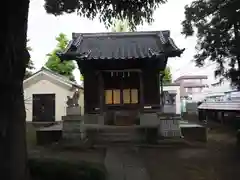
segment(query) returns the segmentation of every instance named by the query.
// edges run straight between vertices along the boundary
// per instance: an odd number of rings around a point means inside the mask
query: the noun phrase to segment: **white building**
[[[83,88],[74,82],[70,81],[65,77],[51,71],[45,68],[43,68],[37,72],[23,82],[26,113],[26,121],[31,122],[40,122],[38,123],[47,122],[62,121],[62,116],[66,115],[66,106],[67,96],[72,97],[73,93],[77,90],[80,92],[79,103],[81,110],[82,115],[84,112],[83,102],[84,102],[83,92]]]

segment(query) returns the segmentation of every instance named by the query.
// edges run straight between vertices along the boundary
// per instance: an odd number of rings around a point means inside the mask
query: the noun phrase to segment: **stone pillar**
[[[81,111],[80,106],[77,106],[73,107],[67,107],[66,110],[66,115],[68,116],[71,115],[69,116],[73,115],[76,115],[81,116]]]

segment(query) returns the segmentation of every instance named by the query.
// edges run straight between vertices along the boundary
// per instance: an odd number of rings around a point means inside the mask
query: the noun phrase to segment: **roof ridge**
[[[85,33],[72,33],[73,39],[68,45],[64,52],[58,54],[61,60],[65,60],[76,59],[80,61],[88,59],[96,60],[105,59],[144,59],[148,58],[159,59],[158,55],[164,55],[168,57],[174,57],[179,56],[183,53],[184,49],[179,49],[170,37],[170,33],[169,29],[164,31],[149,31],[127,32],[123,32]],[[154,53],[148,53],[150,48]]]
[[[160,31],[143,31],[127,32],[104,32],[88,33],[72,33],[72,38],[75,39],[79,37],[80,36],[86,37],[87,35],[87,37],[104,36],[102,37],[107,36],[134,36],[151,35],[158,35],[160,33],[167,34],[165,35],[170,36],[170,30],[164,30]]]

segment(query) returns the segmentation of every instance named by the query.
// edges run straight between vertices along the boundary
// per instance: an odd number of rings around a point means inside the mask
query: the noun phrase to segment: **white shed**
[[[69,80],[65,77],[45,68],[43,68],[24,81],[23,85],[24,89],[24,94],[26,113],[26,122],[53,122],[62,120],[62,116],[66,115],[66,106],[67,96],[72,97],[73,93],[77,90],[80,92],[79,99],[79,104],[81,109],[81,113],[84,114],[84,102],[83,87],[74,82]]]

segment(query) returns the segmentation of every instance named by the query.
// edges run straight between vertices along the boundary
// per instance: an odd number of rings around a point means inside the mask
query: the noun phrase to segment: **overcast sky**
[[[46,54],[50,52],[55,48],[56,44],[55,38],[59,33],[63,33],[67,35],[70,40],[72,32],[86,33],[87,32],[104,32],[108,30],[104,26],[104,24],[100,23],[98,19],[90,20],[78,16],[75,13],[56,17],[52,15],[47,14],[43,6],[44,4],[44,0],[31,0],[30,6],[28,28],[28,37],[30,41],[29,45],[34,49],[31,53],[31,57],[35,65],[37,71],[43,66],[46,61]],[[181,33],[182,28],[181,26],[181,22],[184,18],[184,7],[186,4],[190,4],[192,0],[169,0],[167,4],[163,5],[155,11],[154,16],[155,21],[152,25],[146,24],[142,26],[137,28],[138,31],[143,31],[170,30],[172,37],[179,48],[187,48],[183,54],[180,58],[173,58],[169,59],[168,64],[170,67],[173,75],[173,79],[175,79],[181,75],[209,75],[209,82],[213,82],[213,74],[214,66],[209,66],[206,68],[199,68],[195,67],[191,61],[195,52],[196,38],[194,37],[188,38],[186,39]],[[75,75],[78,82],[79,77],[79,73],[76,69],[74,73]]]

